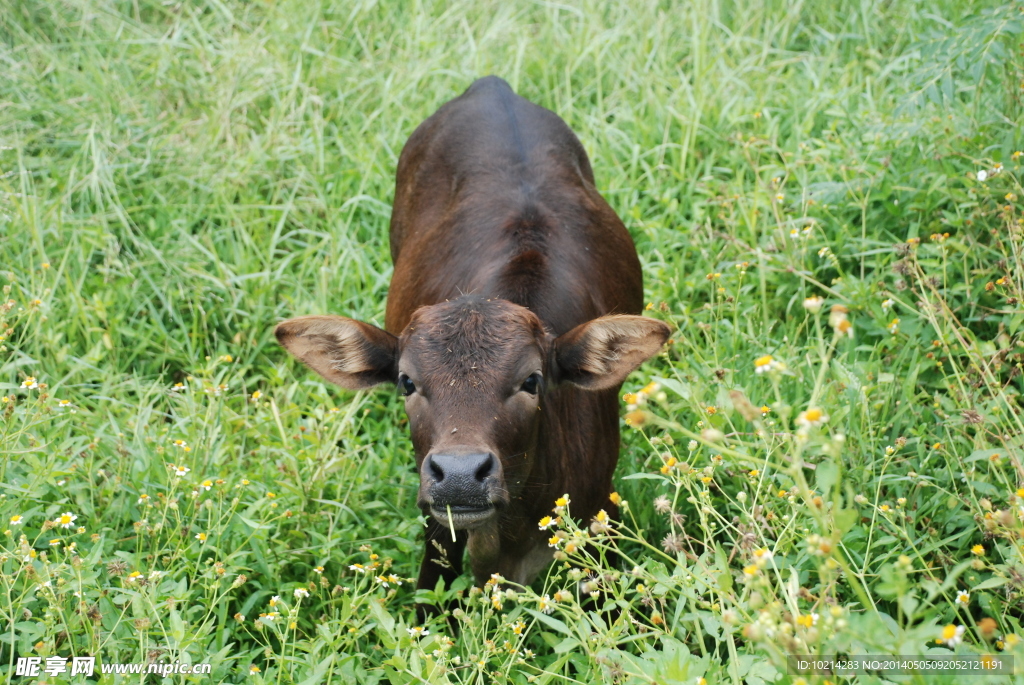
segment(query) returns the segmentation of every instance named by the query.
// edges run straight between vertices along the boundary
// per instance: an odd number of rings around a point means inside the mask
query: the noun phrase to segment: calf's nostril
[[[477,481],[482,482],[491,475],[494,469],[494,459],[492,454],[485,455],[474,474]]]
[[[445,475],[443,470],[437,462],[436,460],[431,457],[428,464],[430,472],[435,481],[439,483],[444,480]]]

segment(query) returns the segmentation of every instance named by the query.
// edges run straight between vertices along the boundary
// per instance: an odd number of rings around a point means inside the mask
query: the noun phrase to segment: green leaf
[[[574,634],[565,623],[541,612],[524,607],[525,611],[542,623],[564,635],[570,636]]]
[[[576,649],[581,645],[578,639],[574,637],[567,637],[555,646],[554,645],[553,651],[558,654],[562,654]]]
[[[1007,579],[1003,577],[993,576],[973,586],[971,590],[983,590],[1001,587],[1007,583]]]
[[[246,524],[255,530],[264,529],[268,530],[273,528],[273,526],[267,524],[263,524],[241,515],[238,515],[238,518]]]
[[[833,522],[836,530],[841,537],[850,531],[859,519],[859,512],[855,509],[840,509],[833,512]]]
[[[819,490],[824,494],[830,493],[838,481],[839,475],[839,467],[832,459],[826,459],[818,464],[816,470],[816,483]]]
[[[185,637],[185,627],[178,610],[172,609],[169,614],[170,629],[169,634],[173,641],[172,647],[177,647]]]
[[[723,592],[728,593],[732,591],[733,587],[733,579],[729,570],[727,556],[720,544],[716,544],[715,551],[715,557],[716,565],[719,571],[717,575],[717,583]]]
[[[297,685],[317,685],[325,681],[324,677],[330,667],[334,664],[335,654],[329,654],[326,658],[317,665],[310,676]]]
[[[659,378],[655,377],[654,380],[661,384],[665,388],[673,392],[683,399],[688,400],[692,397],[692,393],[690,385],[674,379]]]

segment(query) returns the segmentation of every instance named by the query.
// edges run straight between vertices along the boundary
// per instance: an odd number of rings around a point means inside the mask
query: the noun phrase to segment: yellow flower
[[[228,363],[233,362],[233,358],[231,355],[227,354],[226,355],[222,355],[219,359],[219,361]]]
[[[622,500],[621,496],[616,492],[612,492],[609,496],[610,502],[616,506],[620,504]]]
[[[644,425],[649,420],[649,414],[642,410],[636,410],[629,412],[625,415],[624,420],[627,425],[631,427],[638,428]]]
[[[1015,161],[1019,160],[1022,155],[1024,155],[1024,152],[1020,151],[1016,151],[1011,154],[1011,158],[1014,162]]]
[[[555,536],[551,536],[548,540],[549,547],[557,548],[561,542],[561,538],[556,535]]]
[[[971,548],[971,553],[977,556],[985,555],[985,550],[984,546],[980,544],[977,544]]]
[[[812,627],[816,622],[818,618],[818,614],[810,613],[812,614],[800,615],[796,618],[797,625],[807,628]]]
[[[710,273],[706,275],[706,279],[710,281],[713,281],[718,279],[721,277],[721,273],[715,272],[714,273]]]
[[[627,404],[637,404],[638,396],[634,393],[624,393],[622,400]]]
[[[756,564],[752,564],[744,567],[743,572],[746,575],[752,577],[758,574],[760,568]]]
[[[754,360],[755,373],[760,374],[783,368],[782,364],[774,359],[771,355],[765,355]]]
[[[937,644],[944,644],[950,647],[956,647],[962,640],[962,636],[965,630],[965,626],[957,626],[953,624],[949,624],[943,628],[940,638],[935,639]]]
[[[829,418],[820,408],[810,408],[799,414],[796,420],[797,425],[803,427],[810,427],[819,426],[827,422]]]
[[[540,530],[544,530],[552,526],[554,522],[551,516],[545,516],[539,521],[538,526]]]
[[[645,387],[640,390],[640,393],[650,396],[657,392],[661,388],[660,384],[654,381],[650,381]]]
[[[709,415],[715,415],[717,412],[717,408],[714,406],[707,406],[706,409],[706,413]]]
[[[203,532],[199,533],[194,536],[201,544],[205,544],[207,540],[207,534]]]
[[[78,517],[70,512],[65,512],[58,517],[54,522],[55,525],[60,526],[66,529],[71,528],[74,522]]]
[[[28,376],[22,383],[22,387],[28,389],[35,389],[39,387],[36,377]]]
[[[780,202],[784,201],[785,197],[783,193],[780,192],[775,195],[775,200]]]
[[[762,412],[762,417],[766,416],[770,413],[771,409],[767,405],[763,405],[760,409],[761,414]]]
[[[820,311],[824,303],[824,299],[819,296],[813,296],[805,299],[803,302],[803,307],[811,313],[816,313]]]
[[[563,496],[556,499],[555,503],[556,507],[564,507],[568,505],[571,501],[569,498],[568,494],[563,495]]]
[[[19,515],[15,515],[10,517],[10,525],[21,525],[25,522],[23,516]]]

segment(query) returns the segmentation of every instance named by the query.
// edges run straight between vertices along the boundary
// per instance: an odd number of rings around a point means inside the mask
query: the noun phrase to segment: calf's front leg
[[[435,590],[438,579],[443,579],[446,587],[450,587],[456,578],[463,573],[463,558],[468,536],[466,531],[457,531],[454,541],[448,527],[441,525],[430,516],[426,529],[425,540],[425,551],[417,581],[417,589]],[[420,622],[425,622],[430,615],[441,612],[445,608],[424,604],[417,604],[417,617]]]

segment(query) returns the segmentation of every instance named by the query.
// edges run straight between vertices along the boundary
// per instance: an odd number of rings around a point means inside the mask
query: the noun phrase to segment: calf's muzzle
[[[494,514],[501,485],[501,467],[499,461],[492,452],[463,450],[448,450],[429,454],[424,460],[421,470],[421,493],[433,516],[442,523],[448,522],[450,508],[452,523],[458,528],[464,528],[488,519]]]

